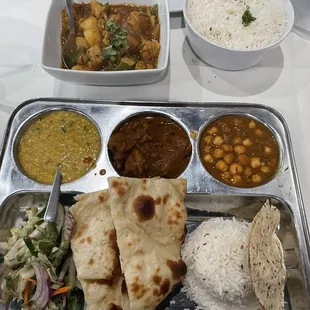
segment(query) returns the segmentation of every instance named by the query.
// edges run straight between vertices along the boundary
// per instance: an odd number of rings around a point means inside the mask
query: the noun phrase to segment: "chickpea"
[[[261,166],[261,163],[260,158],[256,157],[252,157],[251,160],[251,167],[253,168],[257,168]]]
[[[234,175],[233,177],[233,181],[235,184],[240,182],[242,179],[240,175]]]
[[[211,153],[212,148],[211,147],[210,145],[206,145],[204,148],[204,153]]]
[[[252,177],[252,181],[255,183],[260,183],[262,180],[261,176],[257,174],[254,174]]]
[[[246,152],[246,147],[242,145],[238,145],[234,147],[234,150],[236,154],[242,154]]]
[[[239,145],[242,144],[242,138],[240,137],[235,137],[237,138],[234,138],[233,142],[235,145]]]
[[[250,161],[249,157],[245,154],[239,154],[237,158],[238,162],[245,166],[247,166],[250,162]]]
[[[255,132],[256,135],[260,137],[264,134],[263,133],[262,130],[258,129],[256,129]]]
[[[207,130],[207,133],[211,135],[218,133],[218,128],[214,126],[210,128]]]
[[[267,174],[271,173],[271,169],[267,166],[266,165],[261,167],[261,171],[266,174]]]
[[[227,181],[231,180],[231,176],[232,177],[230,172],[228,171],[225,172],[221,174],[223,175],[221,175],[223,179]]]
[[[244,171],[244,175],[249,177],[250,176],[253,174],[252,171],[253,170],[249,167],[246,167]]]
[[[214,150],[213,154],[214,158],[221,159],[219,158],[223,158],[225,154],[223,150],[219,148],[218,148]]]
[[[224,144],[220,147],[226,152],[232,152],[233,151],[233,147],[231,145],[227,144]]]
[[[212,136],[210,135],[208,135],[203,138],[205,139],[203,139],[206,144],[211,144],[212,142]]]
[[[224,161],[228,164],[229,164],[233,163],[234,159],[235,159],[233,154],[226,154],[224,157]]]
[[[222,136],[216,136],[213,141],[213,145],[214,144],[218,146],[222,145],[224,142],[224,140]]]
[[[267,154],[271,154],[272,150],[270,147],[266,146],[264,146],[264,153]]]
[[[249,128],[253,129],[256,128],[256,123],[252,120],[249,124]]]
[[[237,163],[233,163],[230,167],[230,171],[233,175],[237,174],[241,174],[243,172],[243,168],[241,164]]]
[[[252,145],[252,141],[248,138],[244,140],[243,143],[244,146],[248,147]]]
[[[210,154],[206,154],[203,159],[205,159],[203,160],[207,163],[213,163],[214,159],[213,158]]]
[[[226,172],[228,169],[228,167],[225,161],[221,160],[219,160],[216,164],[216,168],[221,171]]]

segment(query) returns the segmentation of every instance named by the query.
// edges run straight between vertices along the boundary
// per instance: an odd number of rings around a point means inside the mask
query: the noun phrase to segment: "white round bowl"
[[[264,53],[278,46],[289,34],[294,24],[294,10],[290,0],[283,0],[286,11],[288,16],[288,20],[282,37],[273,43],[261,48],[245,50],[228,48],[216,44],[202,36],[199,32],[195,30],[190,21],[187,14],[188,0],[185,0],[183,11],[189,41],[195,53],[205,62],[214,67],[225,70],[243,70],[254,66],[260,62]]]

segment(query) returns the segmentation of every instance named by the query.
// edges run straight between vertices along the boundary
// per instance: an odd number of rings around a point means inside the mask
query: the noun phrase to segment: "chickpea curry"
[[[216,179],[228,185],[245,188],[258,186],[268,182],[273,178],[278,169],[280,152],[278,144],[271,130],[262,123],[250,117],[243,115],[227,115],[219,118],[206,127],[203,133],[200,143],[200,154],[202,162],[208,172]]]
[[[17,149],[18,160],[21,168],[29,177],[41,183],[52,184],[57,170],[62,174],[62,179],[63,183],[73,181],[81,177],[93,167],[98,157],[101,148],[100,135],[95,124],[87,118],[81,114],[76,112],[63,110],[59,111],[48,112],[37,119],[29,126],[21,136]]]
[[[130,70],[153,69],[157,67],[160,50],[160,26],[158,12],[158,5],[150,6],[141,6],[130,4],[119,4],[115,5],[105,4],[93,0],[89,3],[73,3],[73,10],[76,34],[76,43],[71,55],[66,61],[72,70],[95,71],[119,71]],[[69,35],[69,26],[67,13],[64,8],[62,12],[62,32],[61,37],[63,47]]]

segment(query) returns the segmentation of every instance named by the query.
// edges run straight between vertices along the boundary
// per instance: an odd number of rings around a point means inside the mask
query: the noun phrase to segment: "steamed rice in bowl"
[[[195,231],[188,235],[182,249],[182,258],[187,266],[187,275],[183,281],[184,289],[188,297],[198,305],[197,309],[220,310],[258,309],[259,305],[256,299],[249,273],[248,262],[248,254],[247,239],[249,228],[249,223],[234,219],[214,218],[202,223]]]
[[[271,44],[279,40],[284,33],[288,19],[283,0],[246,0],[248,1],[236,0],[229,1],[223,0],[188,0],[187,5],[187,16],[195,30],[199,32],[205,39],[209,40],[215,44],[225,47],[235,49],[253,49],[262,48]]]

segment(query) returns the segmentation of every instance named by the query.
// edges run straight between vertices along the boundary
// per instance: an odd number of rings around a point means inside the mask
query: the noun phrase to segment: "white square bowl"
[[[111,4],[128,3],[133,3],[139,5],[151,5],[158,4],[158,8],[160,23],[160,43],[161,47],[159,56],[158,65],[156,69],[122,71],[81,71],[61,69],[61,54],[62,50],[61,43],[61,31],[62,25],[61,16],[61,12],[64,7],[64,1],[57,0],[53,0],[48,13],[43,42],[42,57],[42,67],[47,73],[58,79],[79,84],[104,85],[131,85],[153,83],[163,76],[168,67],[170,44],[170,26],[168,0],[137,0],[131,1],[111,0],[107,1]],[[91,2],[88,0],[75,0],[76,3]]]

